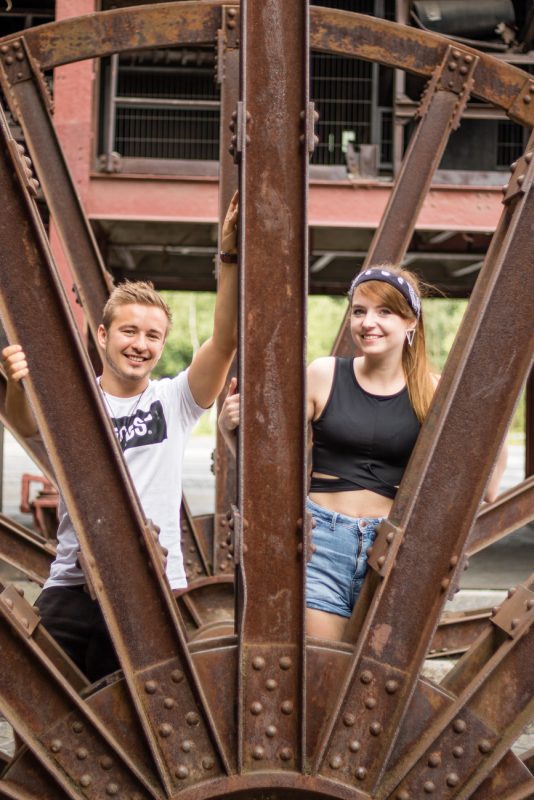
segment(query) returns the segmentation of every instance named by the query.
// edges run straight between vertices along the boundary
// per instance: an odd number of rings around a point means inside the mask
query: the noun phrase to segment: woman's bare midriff
[[[331,511],[352,517],[388,517],[394,500],[371,491],[361,490],[335,492],[310,492],[309,497],[315,503]],[[333,477],[314,472],[312,476],[330,479]],[[332,482],[334,490],[335,478]]]

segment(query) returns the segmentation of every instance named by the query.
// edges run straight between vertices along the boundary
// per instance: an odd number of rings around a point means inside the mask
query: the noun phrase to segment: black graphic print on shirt
[[[160,401],[156,401],[151,404],[149,411],[137,410],[134,416],[115,418],[111,419],[122,450],[124,451],[130,448],[160,443],[167,439],[167,427],[162,405]]]

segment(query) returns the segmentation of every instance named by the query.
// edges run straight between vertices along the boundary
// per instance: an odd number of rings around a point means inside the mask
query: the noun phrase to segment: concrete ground
[[[506,595],[507,589],[525,580],[534,570],[534,524],[530,524],[472,558],[469,569],[463,573],[461,586],[462,590],[448,606],[448,610],[457,610],[485,608],[499,604]],[[194,515],[214,512],[214,479],[211,469],[211,459],[214,446],[213,437],[191,436],[185,455],[184,474],[184,491]],[[31,460],[19,446],[6,430],[4,449],[4,475],[2,499],[2,512],[30,527],[32,523],[31,516],[22,514],[19,509],[21,478],[23,473],[39,474]],[[524,478],[524,451],[520,445],[513,445],[510,449],[509,462],[500,487],[502,491],[515,485]],[[454,663],[452,659],[428,660],[423,673],[438,683]],[[12,755],[13,740],[11,727],[0,716],[0,750]],[[518,740],[514,748],[518,754],[534,748],[534,721]],[[33,602],[39,590],[35,585],[24,583],[27,599]],[[16,580],[16,575],[0,568],[0,580]]]

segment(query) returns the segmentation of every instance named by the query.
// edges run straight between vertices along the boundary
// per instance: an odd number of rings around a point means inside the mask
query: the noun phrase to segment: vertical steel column
[[[221,232],[224,215],[238,182],[237,168],[230,152],[232,133],[230,129],[232,112],[234,114],[239,98],[239,27],[238,8],[234,6],[224,6],[221,10],[221,28],[218,32],[217,49],[217,78],[221,88],[220,128],[219,185],[219,251],[221,247]],[[227,556],[228,519],[227,514],[237,497],[236,474],[236,462],[226,445],[217,427],[215,459],[215,506],[213,552],[212,557],[214,574],[226,572],[230,574],[232,563]],[[218,401],[218,412],[226,396],[230,380],[236,373],[235,361]]]
[[[362,269],[384,263],[401,264],[410,242],[420,209],[427,195],[434,173],[440,162],[451,132],[459,127],[461,115],[472,90],[478,58],[458,47],[449,46],[442,62],[436,69],[422,97],[416,116],[420,123],[411,138],[409,146],[402,163],[401,171],[389,198],[388,204],[373,238]],[[354,344],[350,332],[347,314],[333,348],[333,354],[349,356],[354,353]]]
[[[308,4],[305,0],[247,0],[242,6],[242,87],[236,122],[236,151],[241,160],[240,193],[240,251],[242,272],[240,294],[240,386],[242,395],[239,461],[239,515],[235,521],[237,559],[240,567],[237,581],[240,640],[239,692],[239,766],[242,771],[302,769],[304,750],[304,555],[302,551],[305,488],[304,360],[307,259],[307,164],[313,141],[313,113],[308,103]]]

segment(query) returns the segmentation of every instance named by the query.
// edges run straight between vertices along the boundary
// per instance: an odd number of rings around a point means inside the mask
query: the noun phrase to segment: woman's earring
[[[410,348],[413,344],[414,339],[415,335],[415,328],[413,329],[406,330],[406,337]]]

